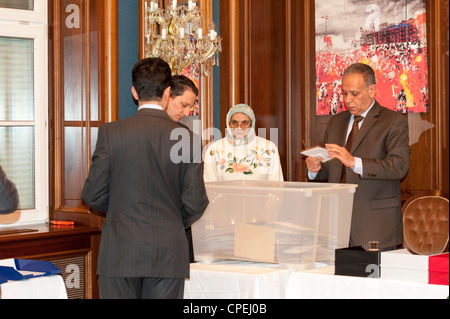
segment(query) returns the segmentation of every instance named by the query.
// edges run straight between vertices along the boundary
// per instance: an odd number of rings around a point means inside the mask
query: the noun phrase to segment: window
[[[18,211],[10,215],[0,216],[0,228],[14,224],[40,223],[48,219],[48,104],[48,37],[46,17],[47,2],[41,0],[37,1],[29,0],[16,1],[0,0],[0,164],[8,176],[16,185],[19,192],[20,204]]]
[[[0,0],[0,20],[8,20],[14,22],[19,21],[23,23],[32,23],[47,24],[47,0]]]

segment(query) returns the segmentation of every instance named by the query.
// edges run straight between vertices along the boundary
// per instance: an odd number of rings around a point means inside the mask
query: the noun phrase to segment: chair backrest
[[[449,251],[449,199],[447,194],[437,190],[417,194],[408,199],[404,204],[402,208],[403,216],[404,240],[407,247],[410,252],[421,255],[431,255],[443,253]]]

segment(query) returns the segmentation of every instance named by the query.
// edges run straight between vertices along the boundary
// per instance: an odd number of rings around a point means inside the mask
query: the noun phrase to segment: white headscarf
[[[227,115],[227,122],[226,137],[229,142],[236,145],[244,145],[250,143],[254,139],[256,135],[255,130],[255,123],[256,121],[254,113],[250,106],[243,104],[234,105],[230,110]],[[232,116],[237,113],[241,113],[247,115],[250,119],[252,123],[250,131],[246,137],[241,139],[238,139],[233,136],[232,130],[230,127],[230,123]]]

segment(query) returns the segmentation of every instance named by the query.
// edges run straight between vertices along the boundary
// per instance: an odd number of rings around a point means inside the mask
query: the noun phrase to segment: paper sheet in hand
[[[310,157],[322,157],[322,162],[324,162],[328,161],[332,159],[333,158],[329,157],[327,149],[326,149],[322,147],[315,147],[310,149],[302,151],[301,154]]]

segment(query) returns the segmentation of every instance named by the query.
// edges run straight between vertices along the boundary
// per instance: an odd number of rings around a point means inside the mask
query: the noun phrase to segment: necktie
[[[350,152],[352,148],[354,142],[359,131],[359,122],[363,120],[365,118],[361,116],[356,116],[355,115],[353,124],[352,129],[348,137],[346,145],[346,149]],[[342,165],[341,181],[339,182],[344,183],[346,182],[346,166]]]

